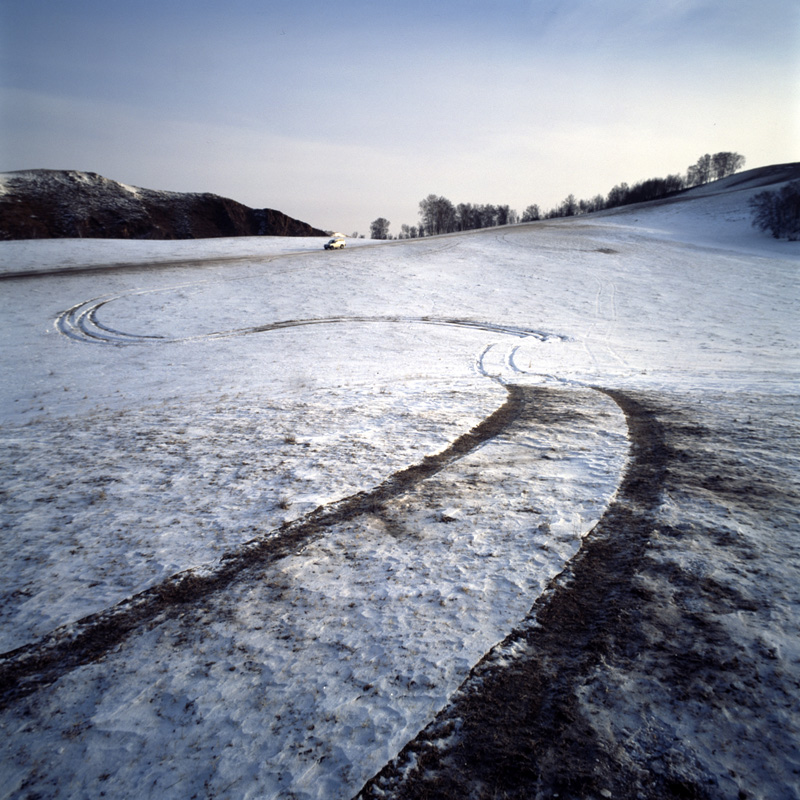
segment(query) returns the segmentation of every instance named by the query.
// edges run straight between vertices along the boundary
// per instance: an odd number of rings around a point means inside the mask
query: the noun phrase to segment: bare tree
[[[480,225],[481,228],[485,228],[494,227],[497,223],[497,210],[495,206],[491,204],[484,204],[479,207]]]
[[[759,193],[750,199],[749,203],[753,217],[753,225],[763,231],[769,231],[775,239],[786,238],[791,241],[796,241],[800,236],[800,181],[794,181],[787,184],[777,191],[767,191]]]
[[[423,227],[428,235],[433,235],[451,232],[456,230],[456,211],[451,201],[444,197],[430,194],[419,203],[419,212]]]
[[[578,211],[578,204],[574,195],[570,193],[561,204],[559,209],[561,213],[560,216],[568,217],[576,215]]]
[[[526,222],[539,220],[541,217],[540,207],[536,204],[532,204],[527,207],[524,211],[522,215],[521,221]]]
[[[459,203],[456,207],[456,222],[457,230],[462,231],[471,230],[473,227],[473,218],[474,210],[472,204],[468,203]]]
[[[384,240],[389,238],[389,228],[390,222],[386,219],[382,217],[379,217],[370,224],[370,237],[373,239],[379,239]]]
[[[496,224],[499,226],[508,225],[513,212],[508,205],[500,205],[496,207]]]
[[[733,174],[742,168],[745,163],[745,157],[735,152],[720,152],[713,155],[711,161],[712,176],[714,180],[721,179]]]
[[[592,213],[603,208],[604,206],[604,197],[598,195],[593,198],[586,200],[582,199],[578,201],[578,214],[585,214]]]
[[[711,157],[708,153],[699,158],[697,162],[689,167],[687,171],[687,186],[698,186],[703,185],[709,181],[711,176]]]
[[[421,223],[420,227],[425,230],[428,234],[432,233],[435,227],[435,207],[438,197],[434,194],[430,194],[419,202],[419,214]]]
[[[615,186],[610,190],[605,204],[607,208],[612,208],[620,206],[626,203],[630,188],[627,183],[624,182]]]
[[[745,163],[745,157],[737,153],[724,151],[713,155],[706,154],[700,157],[696,163],[688,168],[687,172],[686,183],[688,187],[704,185],[712,180],[717,180],[729,176],[743,167]]]

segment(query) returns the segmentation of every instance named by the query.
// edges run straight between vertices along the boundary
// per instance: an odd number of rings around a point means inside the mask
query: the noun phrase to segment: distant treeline
[[[507,205],[460,203],[456,205],[444,197],[430,194],[419,203],[420,224],[416,226],[403,225],[397,238],[403,239],[472,230],[551,218],[568,217],[666,197],[687,189],[729,176],[742,168],[745,163],[745,157],[733,151],[702,155],[695,164],[689,166],[685,175],[669,175],[664,178],[651,178],[629,186],[626,182],[614,186],[606,196],[599,195],[587,200],[578,200],[572,193],[555,208],[543,213],[537,204],[529,205],[521,216]],[[371,223],[371,239],[393,238],[389,233],[389,221],[381,217]]]

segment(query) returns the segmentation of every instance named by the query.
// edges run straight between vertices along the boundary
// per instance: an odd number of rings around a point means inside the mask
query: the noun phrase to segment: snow
[[[754,231],[751,224],[752,216],[746,200],[764,189],[763,185],[752,189],[735,187],[727,192],[713,194],[704,187],[698,187],[672,200],[639,208],[634,211],[624,211],[625,226],[631,225],[650,237],[668,239],[674,241],[690,241],[692,246],[730,250],[751,255],[791,255],[794,250],[792,243],[767,237]],[[606,212],[607,217],[613,217],[617,212]]]
[[[798,387],[798,243],[775,242],[750,227],[745,204],[755,187],[723,193],[594,216],[403,242],[350,241],[345,252],[324,252],[321,239],[254,238],[172,242],[58,240],[0,243],[1,271],[32,276],[5,280],[0,401],[3,476],[0,651],[40,642],[181,572],[211,573],[248,542],[275,536],[310,513],[384,484],[393,475],[438,453],[506,403],[508,386],[580,393],[584,415],[524,420],[401,493],[330,526],[292,553],[253,569],[225,589],[140,628],[101,658],[79,666],[1,711],[3,797],[143,796],[349,798],[442,708],[476,662],[509,632],[573,555],[614,496],[629,457],[624,414],[597,386],[691,396],[709,413],[739,413],[733,399],[759,397],[759,408],[790,409]],[[776,626],[760,635],[796,661],[799,638],[791,608],[775,611]],[[715,564],[688,549],[670,555],[707,571],[735,571],[735,560]],[[718,520],[723,513],[692,497],[689,513]],[[751,637],[746,618],[730,618],[731,636]]]
[[[260,236],[193,240],[169,240],[59,239],[3,242],[0,251],[0,274],[33,274],[47,272],[77,271],[100,267],[109,268],[125,266],[155,264],[186,264],[197,260],[210,261],[216,259],[225,262],[246,261],[253,258],[264,259],[287,254],[308,252],[322,248],[328,237],[281,237]],[[372,240],[346,238],[348,247],[375,244]]]
[[[119,182],[118,183],[121,187],[137,198],[140,193],[140,189],[136,187],[132,186]]]

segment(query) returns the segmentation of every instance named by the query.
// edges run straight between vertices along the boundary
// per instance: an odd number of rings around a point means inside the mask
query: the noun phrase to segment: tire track
[[[290,319],[235,329],[188,336],[169,337],[155,334],[128,333],[115,329],[100,322],[97,317],[98,312],[109,303],[124,296],[115,296],[89,300],[74,306],[61,313],[56,319],[56,329],[62,334],[76,341],[116,345],[166,344],[230,338],[305,326],[361,323],[376,324],[418,324],[453,327],[483,331],[522,338],[532,337],[542,341],[553,338],[566,339],[566,337],[527,327],[500,324],[462,318],[425,316],[361,315]]]
[[[669,460],[664,431],[653,410],[629,394],[593,386],[614,401],[624,413],[632,442],[631,458],[617,494],[577,554],[536,601],[525,619],[474,666],[465,682],[432,722],[358,792],[357,800],[384,797],[411,800],[433,797],[502,796],[507,797],[560,796],[596,796],[598,774],[602,774],[597,742],[580,727],[577,687],[604,656],[621,622],[638,600],[633,577],[644,557]],[[673,796],[660,785],[658,797]],[[580,787],[578,795],[568,791]]]
[[[374,513],[389,500],[406,493],[418,484],[502,433],[518,418],[530,400],[530,390],[513,386],[507,388],[508,396],[505,403],[470,431],[459,437],[444,450],[392,475],[375,488],[319,508],[302,518],[265,533],[223,556],[216,565],[186,570],[108,609],[60,627],[38,641],[9,652],[0,658],[0,708],[54,682],[61,676],[82,665],[99,659],[137,630],[155,625],[168,618],[180,614],[183,609],[245,577],[246,573],[294,553],[333,526],[365,513]]]

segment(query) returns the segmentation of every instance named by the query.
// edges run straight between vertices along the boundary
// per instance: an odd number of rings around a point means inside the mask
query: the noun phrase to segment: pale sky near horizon
[[[572,192],[580,199],[606,193],[615,184],[683,172],[703,154],[729,149],[747,157],[746,168],[800,160],[800,0],[454,0],[389,2],[298,0],[128,0],[0,0],[0,171],[46,168],[92,171],[121,182],[146,188],[219,193],[254,207],[272,207],[322,228],[367,234],[372,219],[388,217],[394,235],[402,223],[417,225],[419,201],[432,192],[458,202],[508,204],[520,213],[533,202],[548,210]]]

